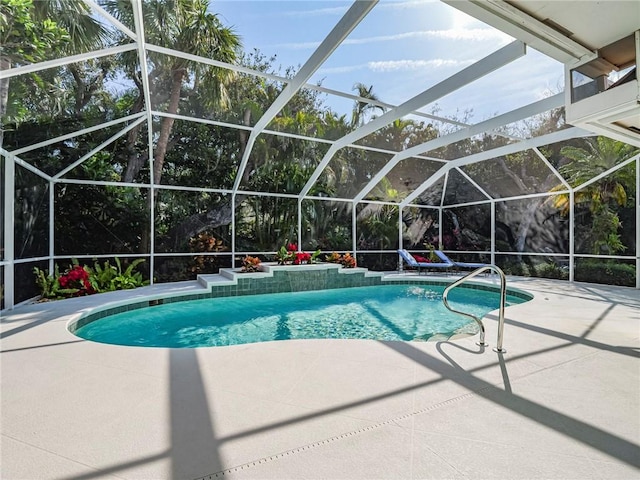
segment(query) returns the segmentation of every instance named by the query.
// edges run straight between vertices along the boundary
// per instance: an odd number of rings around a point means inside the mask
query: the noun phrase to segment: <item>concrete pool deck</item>
[[[498,318],[495,312],[485,319],[489,349],[476,346],[477,336],[448,342],[392,342],[340,340],[302,340],[195,349],[136,348],[99,344],[77,338],[65,326],[74,314],[98,304],[157,293],[195,292],[202,288],[196,281],[18,307],[2,316],[0,358],[1,426],[0,477],[4,479],[188,479],[211,478],[252,479],[416,479],[421,478],[640,479],[640,293],[637,289],[514,277],[507,284],[534,294],[533,301],[507,308],[504,338],[505,355],[494,353]]]

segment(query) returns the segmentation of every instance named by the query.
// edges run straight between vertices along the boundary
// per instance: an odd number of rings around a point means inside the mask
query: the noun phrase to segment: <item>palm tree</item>
[[[209,0],[147,0],[142,3],[145,31],[145,38],[148,43],[195,55],[228,63],[236,63],[241,40],[230,28],[223,26],[216,15],[208,12]],[[228,102],[226,86],[234,76],[234,71],[207,65],[177,57],[162,56],[149,51],[149,59],[152,66],[149,77],[155,91],[162,91],[168,84],[168,98],[167,113],[174,114],[178,113],[182,92],[187,82],[199,93],[202,104],[207,108],[225,107]],[[162,116],[159,134],[154,156],[154,183],[161,183],[162,171],[172,129],[175,119]],[[133,13],[130,2],[121,0],[107,0],[104,4],[105,9],[126,24],[133,24]]]
[[[55,51],[58,57],[99,49],[107,39],[107,30],[92,14],[90,8],[81,0],[50,0],[44,1],[22,0],[3,0],[0,6],[0,43],[3,47],[0,57],[0,70],[6,70],[15,65],[38,62],[52,56],[51,52]],[[9,95],[9,78],[2,78],[0,82],[0,119],[6,115]],[[0,146],[2,143],[2,132],[0,128]]]
[[[376,110],[379,110],[384,113],[385,108],[374,104],[357,100],[354,106],[352,114],[351,123],[352,128],[360,126],[364,124],[366,119],[366,114],[372,113]],[[357,91],[358,96],[362,98],[374,101],[379,101],[378,96],[373,91],[373,85],[367,87],[364,83],[356,82],[351,90]]]
[[[594,253],[600,253],[601,247],[607,247],[612,254],[625,249],[617,232],[621,225],[618,215],[610,207],[624,207],[627,202],[627,188],[634,183],[634,176],[625,169],[618,169],[601,180],[576,191],[574,199],[576,205],[588,205],[592,218],[592,229],[591,233]],[[578,187],[589,180],[609,170],[639,153],[640,149],[624,143],[601,136],[594,139],[587,139],[584,147],[565,146],[560,153],[571,161],[560,167],[559,171],[573,188]],[[568,214],[570,206],[568,194],[562,194],[552,197],[553,204],[564,215]],[[563,185],[555,186],[551,191],[564,190]]]

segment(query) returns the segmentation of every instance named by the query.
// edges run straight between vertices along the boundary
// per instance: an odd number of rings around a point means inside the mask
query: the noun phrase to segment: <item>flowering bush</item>
[[[302,264],[311,263],[311,254],[304,252],[297,252],[293,261],[293,265],[298,265]]]
[[[336,252],[332,252],[332,254],[325,257],[325,260],[330,263],[336,263],[340,264],[345,268],[356,268],[356,261],[354,257],[350,253],[346,253],[343,255],[341,255]]]
[[[42,299],[60,299],[81,296],[110,291],[135,288],[149,283],[143,280],[142,273],[133,270],[145,259],[136,259],[124,269],[119,259],[115,258],[115,266],[110,264],[108,260],[104,262],[104,267],[96,262],[93,268],[81,265],[75,260],[64,273],[60,274],[59,267],[55,264],[53,276],[35,266],[36,285],[40,288]]]
[[[298,265],[315,263],[317,258],[321,254],[320,249],[318,249],[313,253],[304,252],[298,251],[298,245],[295,243],[291,243],[285,242],[285,243],[276,254],[275,258],[280,265],[289,264]]]
[[[261,260],[257,257],[253,257],[248,255],[242,260],[242,267],[241,272],[255,272],[259,271],[259,265],[261,264]]]
[[[75,289],[76,291],[75,296],[89,295],[95,292],[90,282],[90,272],[83,266],[76,264],[69,271],[58,278],[58,282],[63,289]]]

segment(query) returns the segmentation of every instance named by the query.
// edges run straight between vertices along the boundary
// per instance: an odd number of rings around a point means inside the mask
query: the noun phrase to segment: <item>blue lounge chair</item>
[[[484,263],[479,263],[457,262],[452,260],[443,252],[439,250],[434,250],[434,253],[444,262],[449,262],[454,266],[458,268],[478,268],[488,265]]]
[[[449,260],[445,261],[441,263],[425,262],[418,262],[407,250],[403,249],[396,250],[400,256],[409,267],[416,268],[418,269],[418,274],[421,274],[422,269],[429,268],[434,268],[447,269],[453,267],[454,263]]]

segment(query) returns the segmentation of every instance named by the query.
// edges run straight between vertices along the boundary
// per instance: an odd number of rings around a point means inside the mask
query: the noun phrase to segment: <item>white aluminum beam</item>
[[[152,44],[146,44],[144,49],[151,51],[188,60],[204,64],[231,70],[238,73],[244,73],[252,76],[264,78],[274,81],[285,83],[288,83],[292,80],[289,78],[263,72],[251,69],[252,68],[232,64],[216,60],[163,47]]]
[[[257,137],[281,110],[305,84],[308,80],[371,10],[377,4],[379,0],[361,0],[353,2],[353,4],[305,63],[272,104],[257,122],[248,140],[235,180],[233,190],[238,190],[254,144]]]
[[[116,125],[128,121],[134,120],[145,115],[145,111],[139,113],[120,118],[104,123],[83,129],[76,131],[44,141],[17,149],[11,152],[12,154],[17,155],[59,142],[72,138]]]
[[[105,147],[119,138],[134,128],[139,124],[145,121],[145,118],[140,118],[130,124],[125,128],[119,132],[112,136],[71,164],[52,177],[55,180],[57,180],[70,171],[85,161],[90,158]]]
[[[440,202],[439,207],[441,210],[444,204],[449,178],[449,170],[447,170],[444,175],[443,189],[442,189]]]
[[[526,46],[520,42],[513,42],[421,93],[392,110],[387,112],[341,138],[333,144],[308,181],[301,192],[301,196],[306,196],[334,155],[339,149],[347,146],[421,107],[431,103],[485,75],[505,65],[526,54]]]
[[[66,57],[27,65],[4,70],[0,70],[0,79],[39,71],[51,68],[67,65],[69,64],[117,54],[138,49],[136,43],[133,43],[124,45],[113,47]]]
[[[485,151],[465,157],[450,161],[428,179],[421,185],[400,204],[404,207],[409,204],[423,192],[439,180],[442,175],[450,169],[467,165],[489,159],[511,154],[529,149],[559,142],[574,138],[576,138],[593,135],[591,133],[576,127],[572,127],[545,135],[533,138],[516,143]]]
[[[36,167],[25,161],[17,157],[14,157],[15,163],[26,169],[47,181],[51,181],[53,179],[49,175],[43,172]]]
[[[133,40],[136,41],[138,40],[137,35],[131,30],[117,19],[105,10],[93,0],[84,0],[85,3],[89,5],[89,6],[106,20]]]
[[[13,309],[14,305],[14,278],[15,240],[14,236],[15,214],[15,157],[12,155],[6,155],[4,159],[4,171],[3,200],[2,205],[4,222],[3,226],[4,232],[4,270],[3,274],[4,292],[4,305],[5,309]]]
[[[457,171],[469,182],[477,189],[489,200],[493,200],[493,197],[486,192],[484,188],[483,188],[465,172],[461,169],[460,168],[456,168]]]
[[[551,171],[565,187],[570,191],[571,187],[557,170],[542,153],[537,147],[532,149],[536,155],[540,158]]]
[[[562,106],[564,102],[564,94],[560,93],[506,113],[449,134],[409,148],[395,155],[370,181],[354,199],[358,201],[365,197],[400,161],[422,153],[446,146],[476,135],[494,130],[501,127],[547,111]]]
[[[143,113],[146,117],[147,123],[148,158],[150,175],[149,208],[149,248],[150,260],[149,264],[150,280],[150,284],[154,285],[154,279],[155,263],[154,259],[155,247],[155,192],[153,138],[153,117],[151,113],[152,109],[149,77],[146,50],[146,41],[144,29],[144,18],[141,0],[131,0],[133,9],[134,24],[138,38],[136,45],[137,47],[145,106]]]

